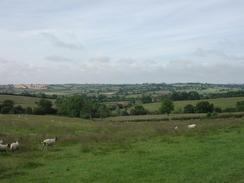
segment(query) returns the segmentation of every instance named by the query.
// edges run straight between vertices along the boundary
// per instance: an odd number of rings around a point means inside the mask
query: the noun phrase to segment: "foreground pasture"
[[[12,153],[0,153],[0,183],[15,182],[98,182],[96,183],[123,182],[165,182],[169,183],[180,182],[204,183],[213,182],[219,183],[228,182],[244,182],[244,118],[232,119],[213,119],[178,121],[152,122],[109,122],[103,121],[95,122],[78,119],[50,116],[28,116],[0,115],[0,137],[9,142],[19,139],[21,146],[20,151]],[[59,140],[54,147],[50,147],[47,151],[42,151],[40,142],[45,138],[58,136]],[[193,123],[197,124],[196,129],[188,129],[187,125]],[[177,131],[173,130],[176,125],[179,127]]]

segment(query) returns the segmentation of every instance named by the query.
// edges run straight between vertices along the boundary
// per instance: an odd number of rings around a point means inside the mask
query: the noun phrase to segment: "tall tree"
[[[170,114],[174,109],[174,105],[172,101],[171,100],[167,98],[163,98],[161,101],[161,105],[159,109],[160,113],[165,114]]]

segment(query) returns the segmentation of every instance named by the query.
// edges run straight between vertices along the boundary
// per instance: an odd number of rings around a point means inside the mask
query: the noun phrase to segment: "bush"
[[[128,116],[130,114],[126,111],[128,110],[122,110],[120,114],[122,116]]]
[[[33,114],[38,115],[43,115],[44,114],[42,110],[40,108],[36,107],[33,109]]]
[[[22,106],[18,105],[19,106],[15,106],[11,109],[10,113],[15,114],[21,114],[25,113],[25,110]]]
[[[2,114],[6,114],[10,113],[10,112],[12,108],[8,106],[4,106],[2,107],[1,108],[1,112]]]
[[[12,110],[14,106],[14,102],[11,100],[4,100],[1,106],[0,105],[1,112],[2,114],[6,114],[11,113]]]
[[[208,101],[200,101],[202,102],[198,102],[196,105],[196,112],[199,113],[212,113],[214,110],[214,105],[209,103]]]
[[[237,109],[235,108],[226,108],[222,111],[225,112],[237,112]]]
[[[132,110],[131,108],[130,114],[133,115],[143,115],[147,114],[147,112],[143,106],[139,105],[135,106]]]
[[[33,114],[41,115],[48,114],[56,114],[56,109],[55,109],[51,106],[53,105],[51,101],[46,99],[41,99],[40,101],[36,103],[37,105],[37,106],[35,109],[34,107]]]
[[[207,118],[214,118],[218,116],[218,113],[214,112],[212,113],[208,112],[206,115]]]
[[[214,110],[214,112],[219,113],[223,112],[221,111],[223,110],[219,107],[215,107]]]
[[[195,113],[196,109],[195,108],[192,104],[189,104],[185,106],[184,109],[184,113]]]
[[[15,103],[11,100],[4,100],[2,105],[3,107],[6,106],[10,108],[13,108],[14,104]]]

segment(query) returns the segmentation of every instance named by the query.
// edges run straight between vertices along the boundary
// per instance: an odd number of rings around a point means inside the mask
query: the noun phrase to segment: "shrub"
[[[15,106],[11,109],[10,113],[15,114],[21,114],[25,113],[25,110],[22,106],[18,105],[19,106]]]
[[[13,108],[14,104],[15,103],[11,100],[4,100],[2,106],[4,107],[5,106],[11,108]]]
[[[237,109],[235,108],[226,108],[222,111],[225,112],[237,112]]]
[[[214,109],[214,105],[209,103],[208,101],[200,101],[202,102],[198,102],[196,105],[196,112],[199,113],[212,113]]]
[[[43,115],[44,114],[42,110],[40,108],[36,107],[33,109],[33,114],[38,115]]]
[[[143,106],[139,105],[135,106],[132,110],[131,108],[130,114],[133,115],[143,115],[147,114],[147,112]]]
[[[10,113],[10,112],[12,108],[8,106],[4,106],[2,107],[1,108],[1,112],[2,114],[6,114]]]
[[[219,113],[223,112],[221,111],[223,110],[219,107],[214,107],[214,112]]]
[[[130,114],[126,111],[128,110],[122,110],[120,114],[122,116],[128,116]]]
[[[196,109],[195,108],[192,104],[189,104],[185,106],[184,109],[184,113],[195,113]]]

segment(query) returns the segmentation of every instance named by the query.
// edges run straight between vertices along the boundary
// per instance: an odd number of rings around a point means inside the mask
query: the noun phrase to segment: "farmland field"
[[[174,103],[175,107],[175,111],[183,111],[184,106],[186,106],[188,104],[192,104],[194,105],[200,101],[209,101],[209,102],[214,104],[217,107],[221,107],[223,109],[231,107],[235,107],[236,103],[239,101],[244,101],[244,97],[232,97],[230,98],[221,98],[213,99],[197,100],[193,100],[179,101],[175,101]],[[158,102],[156,103],[145,104],[143,105],[147,110],[152,111],[156,111],[158,110],[160,106],[160,102]]]
[[[121,183],[132,182],[136,183],[147,182],[160,182],[173,183],[177,182],[186,183],[206,183],[210,182],[221,183],[244,182],[244,178],[243,174],[244,168],[244,118],[191,120],[185,121],[156,122],[113,122],[101,121],[97,122],[73,118],[60,117],[54,116],[0,115],[0,137],[9,142],[19,139],[22,148],[17,152],[0,153],[0,177],[1,183],[24,182],[95,182],[100,183],[117,182]],[[41,138],[57,136],[59,140],[55,146],[43,151],[41,149]],[[196,123],[198,128],[189,130],[185,127],[191,123]],[[180,129],[177,131],[172,130],[176,124]]]
[[[10,100],[14,101],[16,105],[20,105],[24,107],[32,107],[36,106],[35,102],[37,102],[41,99],[40,98],[34,97],[23,96],[7,95],[0,95],[0,103],[1,103],[5,100]]]

